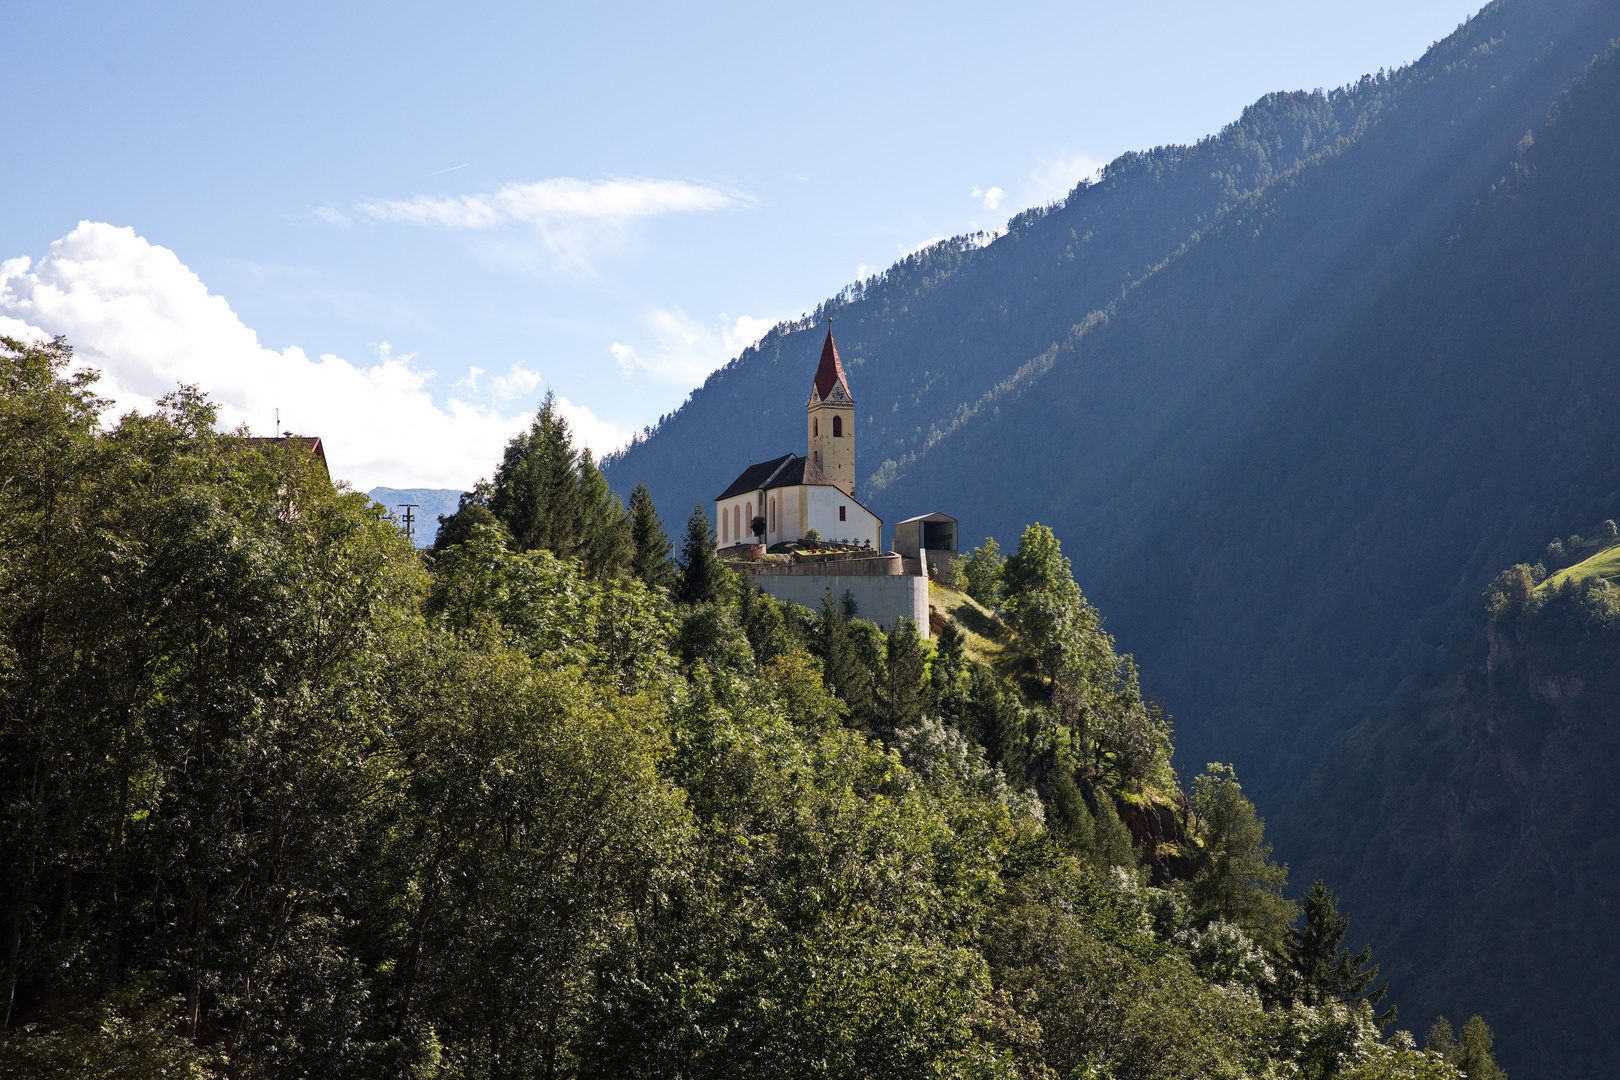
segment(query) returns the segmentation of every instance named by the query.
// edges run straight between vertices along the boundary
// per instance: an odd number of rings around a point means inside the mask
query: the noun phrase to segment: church
[[[807,404],[807,454],[802,457],[792,453],[747,467],[715,500],[715,542],[720,551],[761,542],[768,547],[816,535],[826,541],[882,552],[882,520],[855,499],[855,401],[829,326]],[[763,534],[755,534],[755,518],[764,518]]]

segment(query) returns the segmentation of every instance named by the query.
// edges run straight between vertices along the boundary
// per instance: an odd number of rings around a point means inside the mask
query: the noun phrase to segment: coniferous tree
[[[882,703],[886,724],[886,737],[915,725],[922,717],[924,666],[919,635],[915,624],[904,618],[896,618],[886,636],[885,671],[886,678],[882,691]]]
[[[963,731],[966,717],[966,694],[963,685],[963,674],[965,663],[965,638],[953,618],[942,629],[935,642],[936,650],[930,672],[927,699],[928,707],[945,725]]]
[[[633,555],[632,525],[621,502],[612,492],[587,449],[580,456],[581,534],[577,552],[590,574],[598,578],[611,576],[630,566]]]
[[[1468,1080],[1506,1080],[1506,1074],[1497,1064],[1492,1053],[1494,1036],[1490,1028],[1480,1016],[1474,1015],[1464,1026],[1460,1041],[1446,1017],[1437,1017],[1427,1036],[1425,1048],[1440,1054],[1447,1063],[1459,1069]]]
[[[871,668],[861,654],[861,645],[852,629],[848,605],[834,600],[829,590],[821,605],[821,616],[815,647],[823,666],[823,680],[827,690],[844,702],[852,725],[871,734],[877,734],[877,706]]]
[[[670,562],[671,545],[658,517],[655,505],[646,486],[639,483],[632,491],[629,510],[633,554],[630,566],[636,577],[649,586],[668,588],[673,587],[675,575]]]
[[[1383,999],[1387,992],[1387,983],[1373,988],[1379,970],[1378,965],[1367,966],[1371,957],[1371,946],[1367,945],[1354,955],[1341,946],[1351,918],[1338,914],[1335,895],[1317,878],[1303,902],[1303,926],[1289,929],[1285,950],[1288,969],[1295,983],[1293,991],[1304,1004],[1317,1006],[1332,1000],[1364,1001],[1371,1006]],[[1378,1017],[1380,1022],[1395,1018],[1392,1009]]]
[[[488,508],[506,525],[518,550],[544,549],[565,557],[575,554],[580,543],[584,516],[578,457],[572,445],[570,427],[557,411],[554,394],[548,392],[529,430],[508,442],[493,482]]]
[[[698,504],[689,518],[685,531],[680,557],[680,570],[678,586],[678,599],[689,604],[711,601],[718,595],[721,572],[723,568],[715,554],[712,527],[702,505]]]

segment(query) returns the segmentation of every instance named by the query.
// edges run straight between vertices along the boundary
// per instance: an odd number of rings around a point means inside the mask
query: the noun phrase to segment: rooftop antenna
[[[415,520],[414,509],[420,508],[420,504],[395,504],[404,511],[401,520],[407,540],[414,544],[414,528]]]

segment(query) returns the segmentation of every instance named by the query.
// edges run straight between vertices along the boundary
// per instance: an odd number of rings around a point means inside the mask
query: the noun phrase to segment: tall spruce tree
[[[850,725],[870,734],[878,734],[878,707],[871,669],[861,655],[861,646],[852,630],[847,603],[833,599],[830,589],[822,600],[820,622],[813,646],[823,666],[823,679],[826,689],[848,706]]]
[[[927,696],[927,707],[942,723],[965,732],[966,708],[966,695],[963,683],[963,673],[965,669],[965,637],[953,618],[942,629],[935,642],[936,652],[930,669]]]
[[[488,507],[509,531],[518,550],[546,549],[560,556],[575,555],[582,537],[584,515],[578,457],[572,445],[570,427],[557,411],[554,396],[549,390],[529,430],[509,441],[493,481]]]
[[[673,587],[675,579],[674,569],[670,562],[671,545],[657,514],[656,507],[646,486],[638,483],[631,493],[629,511],[632,547],[631,568],[636,577],[648,585],[667,589]]]
[[[677,598],[684,603],[701,603],[713,600],[718,596],[723,568],[715,554],[713,534],[710,522],[701,504],[697,504],[687,523],[682,543]]]
[[[1375,1004],[1386,996],[1388,983],[1373,988],[1379,970],[1378,964],[1367,967],[1372,951],[1368,944],[1353,956],[1341,945],[1351,918],[1338,914],[1335,895],[1318,878],[1303,901],[1303,926],[1291,928],[1286,939],[1285,952],[1288,968],[1296,984],[1294,994],[1305,1004],[1316,1006],[1334,1000]],[[1394,1008],[1378,1017],[1380,1023],[1394,1018]]]
[[[587,448],[580,456],[581,534],[577,552],[589,574],[599,579],[612,576],[630,567],[634,553],[631,521],[618,497],[613,493],[595,463]]]
[[[885,667],[885,680],[882,690],[882,704],[887,730],[883,733],[886,738],[917,723],[922,715],[925,668],[918,631],[915,623],[905,618],[896,618],[886,634]]]
[[[1425,1048],[1440,1054],[1447,1063],[1459,1069],[1468,1080],[1506,1080],[1506,1074],[1496,1063],[1492,1050],[1494,1034],[1481,1016],[1475,1015],[1464,1026],[1460,1041],[1446,1017],[1437,1017],[1427,1036]]]

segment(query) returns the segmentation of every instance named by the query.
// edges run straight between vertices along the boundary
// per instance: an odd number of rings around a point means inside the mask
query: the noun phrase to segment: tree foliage
[[[67,347],[4,342],[0,350],[0,921],[6,935],[0,1069],[27,1076],[546,1078],[555,1077],[948,1077],[1288,1075],[1453,1076],[1441,1059],[1377,1037],[1364,1004],[1264,1002],[1243,992],[1241,941],[1220,930],[1183,946],[1173,888],[1147,887],[1149,850],[1124,822],[1153,791],[1142,776],[1100,761],[1086,729],[968,655],[959,628],[928,644],[905,622],[883,632],[830,594],[819,614],[754,593],[716,562],[701,506],[689,522],[676,594],[658,579],[669,549],[643,491],[624,515],[546,410],[423,557],[365,497],[334,487],[305,451],[218,432],[209,401],[186,388],[104,430],[89,376],[69,376]],[[1215,888],[1189,887],[1194,911],[1249,913],[1277,904],[1254,811],[1224,773],[1193,800]],[[1065,669],[1076,701],[1121,703],[1136,674],[1114,662]]]

